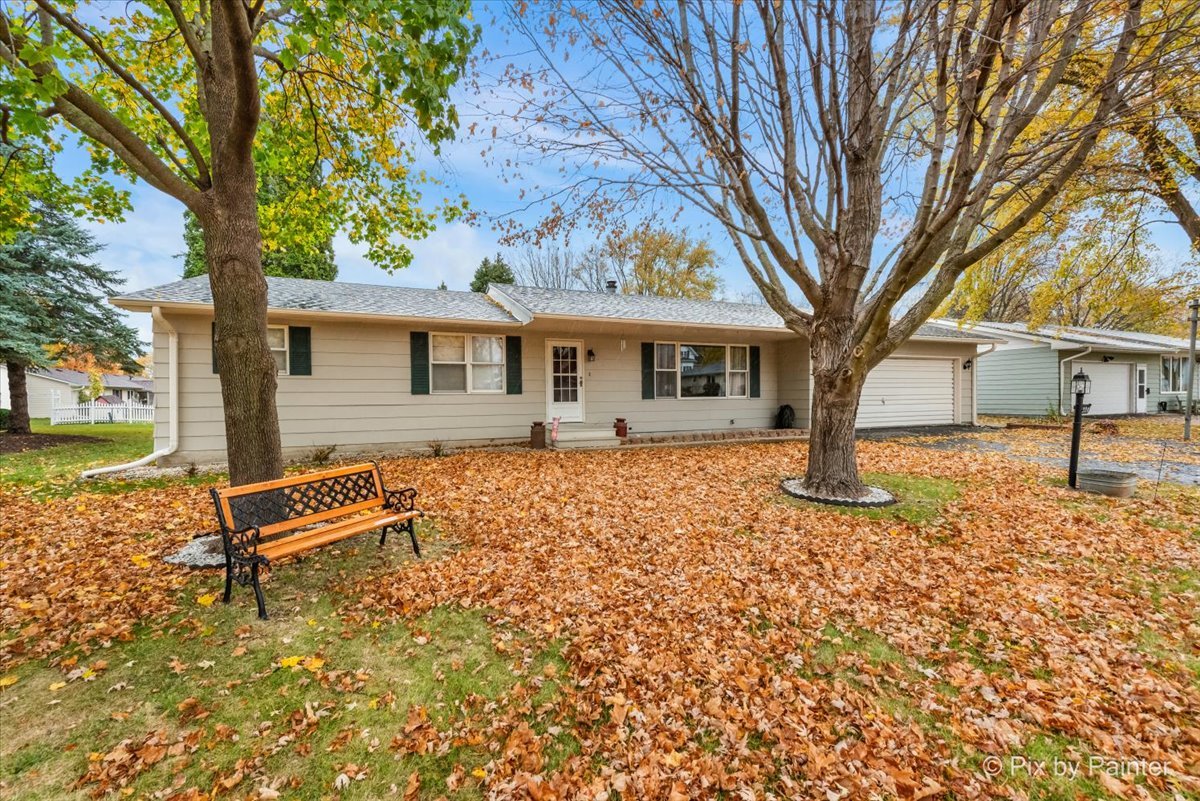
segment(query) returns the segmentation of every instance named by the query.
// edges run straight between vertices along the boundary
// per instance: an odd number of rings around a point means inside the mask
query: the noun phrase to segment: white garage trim
[[[960,383],[961,357],[911,356],[891,356],[879,364],[868,376],[863,388],[856,425],[860,428],[954,424],[960,420]]]

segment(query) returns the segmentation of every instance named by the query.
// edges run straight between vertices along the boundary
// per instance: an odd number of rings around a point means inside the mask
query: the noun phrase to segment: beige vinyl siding
[[[285,455],[299,457],[319,446],[336,445],[340,453],[375,452],[424,446],[433,441],[476,444],[527,440],[531,422],[546,420],[546,340],[560,337],[527,331],[434,323],[419,330],[521,335],[523,394],[410,394],[409,328],[385,323],[294,321],[283,315],[272,315],[271,324],[302,324],[312,327],[312,376],[278,376],[277,404]],[[777,404],[776,345],[761,342],[761,399],[715,398],[647,401],[641,398],[640,340],[629,336],[622,352],[618,336],[573,335],[561,338],[583,340],[583,359],[590,348],[597,354],[596,362],[584,362],[584,410],[586,425],[607,428],[616,417],[626,417],[635,433],[678,432],[758,427],[772,423]],[[170,320],[180,334],[180,449],[164,463],[220,461],[225,458],[224,425],[219,382],[211,367],[211,319],[197,315],[173,315]],[[169,421],[168,335],[158,330],[154,337],[156,368],[156,449],[167,446]],[[729,344],[754,344],[735,336]]]
[[[807,342],[799,339],[763,341],[742,332],[707,331],[678,336],[575,332],[564,335],[522,328],[432,323],[417,330],[521,336],[523,394],[410,394],[410,327],[384,322],[322,321],[271,314],[270,323],[304,325],[311,327],[312,376],[279,376],[277,400],[284,451],[289,458],[300,458],[318,447],[336,445],[338,454],[371,454],[424,446],[433,441],[461,444],[526,441],[531,422],[547,420],[546,342],[557,339],[582,342],[584,423],[571,425],[607,429],[617,417],[625,417],[634,433],[676,433],[771,427],[780,403],[794,405],[799,427],[809,423],[809,362]],[[676,341],[692,344],[758,345],[760,352],[760,398],[643,399],[641,395],[641,342]],[[175,464],[219,462],[225,459],[224,421],[218,377],[212,372],[211,317],[176,313],[168,319],[179,331],[179,449],[163,462]],[[168,445],[170,371],[167,333],[159,329],[154,333],[156,449]],[[910,343],[897,353],[964,359],[974,355],[974,345],[951,343]],[[971,371],[956,371],[957,417],[960,422],[971,422]],[[595,352],[596,361],[586,362],[587,350]]]
[[[34,418],[49,418],[57,397],[58,405],[67,406],[78,404],[78,395],[79,389],[68,384],[32,374],[27,372],[26,377],[29,417]]]
[[[976,363],[978,378],[978,409],[981,414],[993,414],[1027,416],[1042,416],[1055,407],[1059,389],[1057,375],[1058,355],[1045,344],[1034,347],[1003,349],[981,356]]]
[[[423,445],[433,440],[479,442],[527,437],[533,408],[530,395],[465,394],[412,395],[410,391],[409,329],[380,323],[294,321],[283,315],[271,315],[271,323],[306,325],[312,327],[312,376],[278,376],[277,401],[284,454],[297,457],[317,447],[335,445],[344,453]],[[207,317],[178,315],[170,319],[180,333],[180,444],[172,462],[224,459],[225,448],[223,414],[218,376],[212,372],[211,323]],[[165,445],[169,412],[167,393],[169,374],[165,369],[156,377],[158,444]],[[531,360],[530,342],[524,342],[523,376],[526,387],[533,382],[541,359]],[[436,324],[428,330],[505,334],[493,328]],[[167,337],[155,337],[157,365],[166,364]]]
[[[775,343],[757,342],[742,336],[709,332],[698,338],[691,337],[681,340],[688,344],[757,345],[761,348],[760,359],[761,398],[726,398],[716,397],[643,400],[641,392],[641,341],[656,341],[650,338],[625,337],[626,349],[620,350],[621,336],[583,335],[584,352],[591,348],[598,356],[595,362],[585,362],[584,413],[587,425],[610,426],[617,417],[625,417],[633,433],[676,433],[772,427],[779,403],[777,347]],[[544,372],[537,388],[545,410]],[[544,345],[538,355],[544,360]],[[657,341],[676,341],[663,338]]]
[[[810,424],[810,412],[811,370],[809,349],[807,340],[796,339],[779,343],[776,348],[777,352],[779,389],[778,405],[789,404],[795,410],[797,428],[808,428]]]

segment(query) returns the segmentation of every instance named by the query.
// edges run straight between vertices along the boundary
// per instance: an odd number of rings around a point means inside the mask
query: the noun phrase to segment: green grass
[[[390,796],[392,784],[403,790],[414,770],[421,776],[421,798],[481,798],[480,781],[471,775],[494,757],[487,747],[460,736],[444,741],[434,732],[429,753],[410,754],[392,747],[393,738],[404,738],[411,721],[425,717],[438,732],[482,731],[497,713],[491,706],[523,682],[540,725],[552,720],[568,670],[557,645],[538,646],[521,631],[491,624],[483,611],[441,606],[411,621],[397,623],[381,617],[351,624],[338,611],[344,577],[393,573],[408,556],[403,546],[380,549],[363,541],[358,547],[330,548],[273,572],[266,589],[272,620],[256,620],[251,592],[235,587],[234,604],[199,605],[196,593],[218,593],[219,575],[195,584],[184,601],[189,611],[161,627],[138,630],[132,641],[78,655],[77,671],[104,660],[108,665],[90,680],[67,680],[63,669],[32,663],[17,669],[18,682],[0,691],[0,714],[6,734],[0,742],[0,795],[19,786],[22,799],[83,799],[96,785],[70,788],[88,769],[91,753],[105,754],[127,739],[135,748],[150,732],[165,730],[167,742],[199,729],[198,750],[189,756],[165,757],[130,782],[134,797],[149,796],[179,780],[205,791],[238,770],[238,760],[266,751],[258,774],[289,783],[279,788],[286,798],[370,799]],[[560,764],[581,747],[567,727],[550,731],[545,753],[548,765]],[[333,783],[349,764],[367,768],[366,777],[335,793]],[[227,793],[244,797],[264,782],[247,779]],[[457,771],[464,778],[452,792],[446,781]]]
[[[897,499],[897,503],[885,507],[873,508],[860,508],[817,504],[788,497],[787,501],[798,505],[842,512],[875,520],[900,520],[919,526],[930,522],[940,517],[945,504],[959,497],[961,487],[955,482],[948,479],[901,474],[873,473],[864,473],[861,477],[865,484],[882,487],[892,493]]]
[[[87,469],[126,463],[148,455],[153,449],[153,423],[77,425],[51,426],[47,418],[31,420],[31,431],[36,434],[85,436],[99,438],[99,442],[76,442],[12,454],[0,454],[0,483],[18,484],[26,491],[38,496],[64,496],[72,494],[83,486],[78,474]],[[162,486],[178,479],[157,478],[153,479],[123,480],[110,479],[86,483],[88,491],[117,493],[142,488]]]

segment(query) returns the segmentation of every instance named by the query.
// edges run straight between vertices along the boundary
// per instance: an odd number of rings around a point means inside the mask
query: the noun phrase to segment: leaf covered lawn
[[[394,540],[380,554],[369,538],[275,570],[265,590],[274,619],[254,621],[252,594],[235,587],[235,605],[212,604],[221,578],[165,566],[158,559],[213,523],[203,488],[183,485],[120,494],[39,500],[11,493],[2,498],[0,609],[0,714],[27,716],[78,691],[106,717],[115,703],[101,684],[134,654],[160,671],[131,680],[139,728],[106,730],[55,759],[60,775],[5,769],[0,782],[58,782],[84,797],[122,788],[146,797],[382,797],[650,798],[1083,797],[1196,797],[1200,747],[1200,492],[1168,486],[1154,499],[1114,500],[1077,494],[1056,486],[1047,470],[993,454],[936,452],[892,443],[861,443],[863,468],[920,497],[893,513],[852,513],[790,501],[778,493],[778,478],[803,470],[804,445],[779,443],[581,453],[474,453],[383,462],[389,485],[415,484],[436,524],[429,558],[413,563]],[[1019,769],[1020,759],[1082,762],[1082,774],[1068,779]],[[1089,756],[1159,768],[1141,773],[1085,769]],[[0,746],[5,761],[21,759],[40,742]],[[197,669],[188,649],[209,653],[219,676]],[[40,740],[61,749],[73,742],[70,730]],[[257,657],[251,666],[229,656],[241,646]],[[416,658],[436,647],[444,658]]]

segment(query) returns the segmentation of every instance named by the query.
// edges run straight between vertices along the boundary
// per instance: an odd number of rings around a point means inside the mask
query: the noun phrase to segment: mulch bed
[[[0,434],[0,454],[8,454],[48,448],[63,445],[106,441],[102,438],[79,435],[29,434],[6,433]]]

